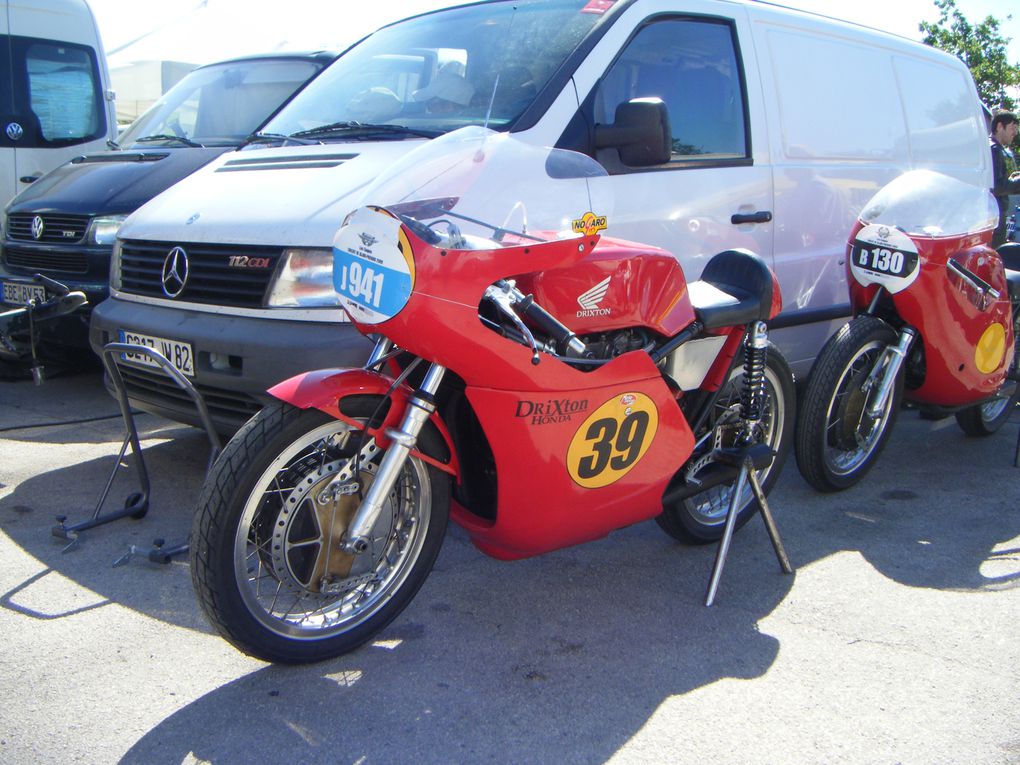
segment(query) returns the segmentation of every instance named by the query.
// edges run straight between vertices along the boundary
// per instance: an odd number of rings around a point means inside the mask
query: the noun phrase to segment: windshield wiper
[[[185,137],[169,134],[155,134],[135,139],[134,142],[139,143],[161,141],[169,141],[178,142],[189,147],[200,148],[204,148],[203,144],[191,140]]]
[[[419,129],[400,125],[363,123],[356,121],[341,121],[294,133],[291,137],[303,137],[324,136],[340,134],[367,135],[387,134],[433,138],[443,135],[444,131]]]
[[[290,135],[280,133],[262,132],[256,132],[246,137],[242,143],[245,146],[255,143],[269,143],[279,141],[285,145],[289,142],[305,145],[316,145],[321,143],[320,141],[310,140]]]

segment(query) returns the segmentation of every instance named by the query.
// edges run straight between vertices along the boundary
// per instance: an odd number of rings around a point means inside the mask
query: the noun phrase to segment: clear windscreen
[[[909,235],[936,237],[957,236],[994,228],[998,219],[998,208],[989,189],[976,187],[945,175],[927,170],[915,170],[903,174],[882,188],[865,206],[860,216],[861,221],[867,224],[881,224],[899,228]]]
[[[593,158],[576,152],[529,145],[508,134],[477,127],[463,128],[428,142],[400,159],[364,191],[362,204],[383,207],[396,215],[422,239],[453,249],[480,249],[596,233],[607,227],[613,210],[609,184],[598,182],[608,174]]]

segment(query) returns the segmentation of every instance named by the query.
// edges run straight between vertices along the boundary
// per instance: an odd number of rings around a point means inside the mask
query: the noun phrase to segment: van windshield
[[[217,146],[238,145],[264,121],[305,82],[321,68],[320,64],[310,61],[279,59],[243,60],[201,67],[189,73],[124,131],[118,141],[121,147],[139,148],[155,144]]]
[[[436,135],[468,125],[485,125],[496,130],[508,128],[531,103],[568,56],[597,23],[610,3],[585,0],[522,0],[471,5],[419,16],[381,29],[347,52],[264,127],[267,133],[314,138],[319,140]]]

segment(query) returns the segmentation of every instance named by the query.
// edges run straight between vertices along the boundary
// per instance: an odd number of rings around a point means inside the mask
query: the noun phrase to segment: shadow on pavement
[[[179,763],[189,755],[206,762],[261,760],[267,751],[284,751],[296,762],[429,761],[604,761],[635,735],[666,700],[728,678],[757,678],[769,672],[780,644],[758,626],[788,596],[796,577],[781,574],[761,522],[754,519],[735,539],[715,607],[702,606],[715,548],[680,548],[649,523],[622,530],[601,541],[525,561],[499,563],[476,553],[460,530],[451,530],[434,572],[412,605],[371,645],[335,661],[302,668],[263,667],[192,702],[143,735],[122,760],[128,763]],[[1017,586],[1016,551],[1001,546],[1020,535],[1019,471],[1011,465],[1017,422],[988,439],[968,439],[951,423],[927,423],[904,413],[881,461],[866,482],[840,495],[819,496],[800,479],[792,456],[770,502],[793,566],[801,568],[837,553],[855,550],[889,579],[913,587],[974,591]],[[110,564],[131,545],[148,545],[156,535],[176,542],[187,536],[209,449],[204,433],[184,428],[156,432],[171,438],[145,448],[153,486],[150,516],[87,532],[79,550],[66,554],[48,531],[57,512],[77,519],[89,515],[115,459],[110,456],[44,472],[24,481],[0,501],[0,529],[47,569],[0,596],[0,606],[37,618],[57,618],[71,611],[42,609],[31,593],[53,571],[94,592],[98,601],[77,608],[98,608],[111,601],[179,627],[209,632],[194,600],[186,564],[159,566],[140,560],[113,570]],[[117,503],[135,487],[130,468],[115,486],[109,502]],[[96,427],[114,444],[120,443],[120,422]],[[725,709],[718,713],[739,720],[740,709]]]

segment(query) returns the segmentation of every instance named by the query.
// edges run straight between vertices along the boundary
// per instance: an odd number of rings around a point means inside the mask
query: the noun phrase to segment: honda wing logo
[[[611,310],[607,308],[600,308],[601,303],[607,294],[612,276],[610,276],[601,281],[593,287],[578,296],[577,301],[582,310],[577,312],[577,317],[600,316],[610,315]]]
[[[169,252],[164,261],[161,276],[162,288],[165,295],[170,298],[175,298],[182,293],[188,278],[189,267],[187,254],[182,247],[176,246]]]

